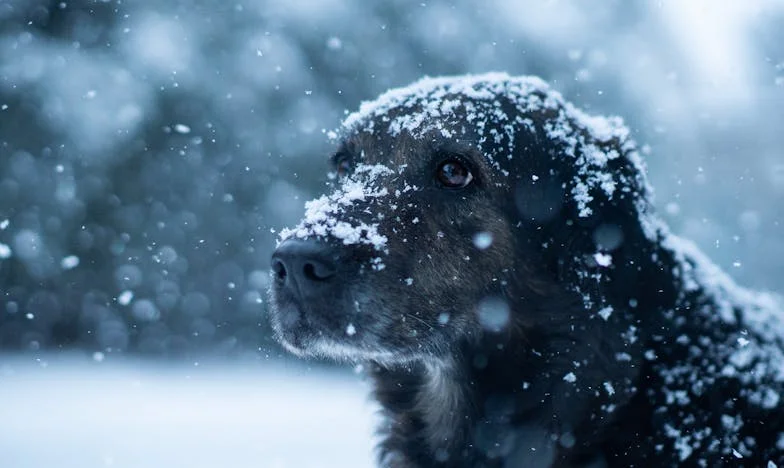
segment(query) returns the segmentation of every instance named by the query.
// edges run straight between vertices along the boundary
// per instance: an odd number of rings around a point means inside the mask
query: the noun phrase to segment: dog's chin
[[[319,330],[311,328],[308,324],[301,322],[292,326],[284,327],[280,320],[273,320],[273,326],[276,340],[289,352],[299,357],[305,357],[331,360],[341,362],[352,362],[372,361],[380,363],[400,363],[406,360],[400,352],[381,348],[365,343],[362,336],[355,336],[335,337],[326,330]]]
[[[343,362],[373,361],[381,363],[393,363],[401,362],[402,356],[397,352],[386,350],[365,348],[356,343],[339,340],[335,340],[324,337],[320,337],[313,341],[306,351],[308,355],[320,358]]]
[[[271,322],[275,339],[289,352],[299,357],[323,359],[341,362],[361,362],[372,361],[382,364],[399,364],[409,362],[418,358],[405,348],[399,349],[391,348],[382,344],[384,340],[373,332],[370,328],[351,324],[350,320],[345,320],[346,326],[341,321],[327,320],[325,316],[334,315],[336,310],[303,309],[297,304],[285,300],[281,301],[273,297],[271,301]]]
[[[315,337],[306,341],[292,342],[284,337],[278,336],[278,342],[289,352],[301,358],[313,358],[352,363],[370,361],[389,364],[397,364],[408,361],[403,355],[392,351],[363,349],[352,344],[337,341],[322,337]]]

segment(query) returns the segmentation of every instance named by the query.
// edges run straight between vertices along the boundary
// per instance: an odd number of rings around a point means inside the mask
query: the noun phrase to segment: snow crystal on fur
[[[388,238],[378,233],[378,223],[371,224],[357,220],[345,215],[347,209],[353,206],[355,202],[362,202],[387,195],[387,188],[379,187],[378,180],[380,176],[392,174],[390,169],[382,165],[374,165],[358,164],[352,174],[342,180],[336,190],[332,193],[307,202],[305,216],[298,226],[292,229],[284,229],[279,236],[281,241],[294,237],[303,239],[310,237],[323,238],[330,237],[340,240],[344,245],[355,244],[367,244],[373,246],[376,250],[384,251]]]

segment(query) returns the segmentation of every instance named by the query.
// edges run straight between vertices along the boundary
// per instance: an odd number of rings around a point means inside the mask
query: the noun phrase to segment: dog
[[[674,235],[654,212],[641,154],[621,119],[586,115],[538,78],[495,73],[473,76],[424,78],[408,87],[388,91],[346,118],[335,137],[338,148],[331,158],[330,193],[307,203],[305,216],[298,226],[283,231],[272,258],[271,321],[277,340],[294,355],[366,363],[384,416],[378,463],[386,467],[572,467],[725,466],[784,467],[784,314],[779,297],[740,288],[691,243]]]

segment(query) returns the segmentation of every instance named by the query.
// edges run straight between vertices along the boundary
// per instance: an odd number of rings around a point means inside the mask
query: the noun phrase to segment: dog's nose
[[[335,276],[337,271],[337,258],[330,246],[313,240],[307,240],[289,239],[280,244],[272,256],[271,265],[275,278],[280,284],[295,288],[300,294],[307,295],[320,286]]]

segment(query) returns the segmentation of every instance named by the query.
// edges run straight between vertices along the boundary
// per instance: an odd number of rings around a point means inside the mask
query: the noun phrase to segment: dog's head
[[[619,120],[590,117],[571,106],[539,79],[490,74],[472,77],[424,79],[406,88],[389,91],[347,118],[338,134],[339,144],[332,158],[331,193],[307,203],[305,217],[297,227],[284,231],[272,261],[272,321],[278,340],[296,354],[399,362],[426,356],[442,356],[462,340],[478,340],[487,335],[510,336],[553,320],[542,311],[547,300],[566,295],[580,302],[585,314],[606,321],[613,304],[605,303],[605,294],[596,294],[611,277],[628,274],[617,260],[628,246],[644,236],[638,215],[648,208],[641,163],[626,129]]]

